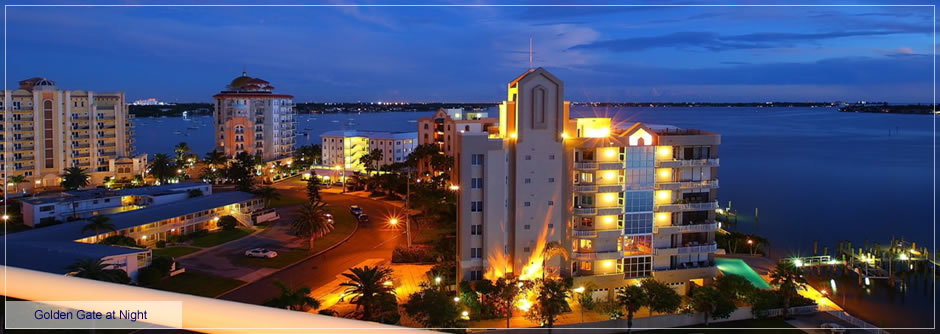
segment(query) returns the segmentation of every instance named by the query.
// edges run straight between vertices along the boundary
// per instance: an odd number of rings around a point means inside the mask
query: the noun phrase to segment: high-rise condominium
[[[546,274],[573,277],[578,285],[588,280],[597,285],[599,294],[611,293],[647,277],[657,278],[683,293],[691,282],[703,283],[717,275],[712,258],[716,248],[714,241],[717,177],[719,136],[713,133],[637,123],[613,124],[610,118],[570,118],[563,82],[543,68],[528,71],[508,84],[508,99],[500,106],[499,133],[464,132],[458,136],[454,178],[459,185],[458,208],[458,266],[461,280],[492,279],[511,274],[528,280]],[[544,257],[546,247],[563,247],[569,256]]]
[[[19,82],[19,89],[5,92],[0,104],[3,110],[0,140],[2,171],[6,177],[23,176],[24,182],[7,184],[8,191],[21,190],[36,187],[53,187],[59,185],[64,169],[71,167],[80,167],[90,175],[90,185],[100,185],[108,178],[118,179],[131,178],[142,173],[146,163],[146,155],[133,157],[133,124],[125,105],[125,97],[123,92],[102,93],[78,90],[63,90],[56,87],[55,82],[44,78],[32,78]]]
[[[244,71],[242,75],[232,80],[225,90],[215,95],[215,111],[214,117],[216,122],[215,145],[216,149],[228,156],[233,156],[242,151],[252,155],[260,155],[266,162],[289,157],[293,154],[295,146],[294,132],[295,128],[292,95],[275,94],[270,83],[259,78],[251,78]]]

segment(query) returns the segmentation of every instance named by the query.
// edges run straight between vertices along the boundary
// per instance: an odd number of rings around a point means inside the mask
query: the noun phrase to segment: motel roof
[[[255,196],[251,193],[235,191],[202,196],[175,202],[152,206],[140,209],[109,215],[111,219],[110,223],[114,225],[117,230],[125,229],[150,223],[237,203],[251,199]],[[93,232],[82,232],[82,228],[87,224],[88,220],[80,220],[46,227],[42,227],[27,231],[7,235],[8,241],[72,241],[92,236]]]
[[[6,260],[5,265],[60,274],[65,274],[69,272],[67,268],[78,260],[91,258],[97,260],[105,257],[146,252],[147,249],[95,244],[91,244],[66,241],[15,241],[11,240],[7,242],[0,242],[0,254],[4,255]]]
[[[23,202],[34,205],[64,202],[70,202],[98,198],[114,197],[132,195],[142,195],[157,196],[182,191],[183,189],[195,187],[206,184],[201,183],[187,182],[162,185],[116,190],[116,191],[104,188],[98,188],[83,190],[67,191],[54,196],[29,199],[24,199]]]

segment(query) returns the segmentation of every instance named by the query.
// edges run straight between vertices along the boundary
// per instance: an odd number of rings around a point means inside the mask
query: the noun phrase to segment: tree
[[[576,300],[580,306],[580,310],[581,322],[584,323],[584,314],[585,310],[591,311],[591,310],[595,309],[598,303],[593,296],[593,291],[597,287],[591,282],[587,282],[582,286],[575,289],[576,295]]]
[[[216,168],[224,166],[228,160],[224,154],[224,153],[217,150],[213,150],[205,154],[204,159],[203,157],[203,162],[210,167],[216,167]]]
[[[611,320],[620,319],[623,315],[623,308],[618,301],[611,298],[602,302],[598,302],[595,308],[600,312],[608,315]]]
[[[222,229],[227,231],[234,230],[239,223],[237,219],[234,217],[230,215],[226,215],[221,217],[220,217],[218,222],[217,223]]]
[[[254,176],[255,166],[259,165],[254,157],[245,152],[240,152],[236,155],[234,160],[230,162],[224,173],[230,183],[234,183],[239,191],[250,191],[253,189],[254,181]]]
[[[387,267],[373,266],[374,267],[365,266],[361,267],[351,268],[349,273],[342,273],[349,281],[339,284],[347,289],[343,292],[347,296],[352,296],[349,303],[356,304],[356,312],[361,312],[360,320],[374,321],[387,306],[388,300],[386,296],[391,296],[394,301],[394,289],[392,285],[385,283],[392,280],[392,269]]]
[[[653,312],[668,313],[672,313],[681,306],[682,298],[676,291],[665,284],[652,278],[642,280],[641,285],[647,296],[647,305],[649,309],[649,315],[652,316]]]
[[[704,313],[704,323],[707,328],[710,319],[717,319],[728,318],[736,308],[735,304],[730,300],[724,297],[718,290],[713,287],[697,287],[692,292],[690,305],[694,311]]]
[[[545,274],[547,270],[547,261],[556,256],[561,256],[565,259],[569,258],[568,257],[568,253],[566,249],[562,246],[560,242],[554,241],[546,243],[546,244],[542,251],[542,280],[545,281]]]
[[[359,159],[365,166],[366,171],[371,175],[374,171],[378,170],[378,165],[384,158],[383,154],[383,150],[376,148],[377,149],[372,149],[369,153],[365,154]]]
[[[26,182],[26,180],[25,176],[21,175],[14,175],[8,179],[9,183],[12,183],[14,187],[14,192],[18,192],[18,185],[22,183]]]
[[[112,269],[112,265],[104,263],[101,259],[86,258],[78,260],[67,268],[72,276],[108,282],[126,284],[130,282],[130,279],[125,271],[120,269]]]
[[[95,236],[96,241],[100,240],[99,231],[116,231],[116,228],[114,224],[110,223],[111,218],[106,216],[97,215],[89,218],[89,223],[84,226],[81,231],[83,234],[89,231],[93,231]]]
[[[567,301],[570,296],[572,281],[569,277],[565,279],[542,279],[537,286],[535,303],[528,314],[529,318],[538,322],[549,328],[552,328],[556,319],[561,313],[570,311],[570,307]]]
[[[530,281],[523,281],[511,276],[509,277],[501,277],[494,283],[493,290],[493,296],[489,298],[495,303],[496,312],[505,317],[507,329],[509,327],[509,323],[512,316],[515,305],[523,295],[523,292],[532,288],[533,283]]]
[[[100,244],[133,247],[141,247],[137,243],[135,239],[126,236],[120,235],[113,235],[105,238],[97,242]]]
[[[66,168],[62,177],[61,186],[67,190],[75,190],[84,187],[88,186],[90,177],[85,170],[76,166]]]
[[[627,316],[627,325],[628,329],[627,333],[630,333],[632,329],[632,324],[634,313],[639,310],[640,307],[648,304],[648,297],[643,288],[635,285],[631,285],[617,292],[617,302],[626,310]]]
[[[180,142],[174,147],[175,159],[175,164],[177,168],[181,168],[186,165],[186,161],[187,155],[192,151],[186,142]]]
[[[783,310],[782,314],[784,319],[788,318],[791,299],[801,290],[805,289],[806,280],[803,276],[804,274],[802,268],[795,265],[792,261],[779,260],[770,275],[771,280],[771,284],[776,286],[783,299]]]
[[[176,168],[168,155],[160,153],[154,155],[153,159],[150,163],[150,175],[157,179],[162,184],[166,184],[168,180],[176,176]]]
[[[733,300],[744,300],[750,298],[754,293],[756,289],[746,278],[736,275],[723,275],[715,278],[713,286],[727,298]]]
[[[280,199],[281,197],[280,193],[274,188],[269,186],[260,187],[256,188],[251,192],[264,201],[265,207],[269,207],[271,201]]]
[[[268,306],[291,310],[305,311],[311,309],[318,309],[320,306],[320,301],[310,296],[311,290],[308,286],[302,286],[295,289],[289,286],[281,280],[274,280],[273,284],[278,288],[280,292],[279,296],[268,300],[263,305]]]
[[[333,230],[334,227],[333,222],[324,217],[325,211],[325,203],[321,202],[308,202],[303,204],[299,210],[296,219],[291,223],[290,232],[299,237],[307,238],[309,243],[308,250],[313,252],[314,241]]]
[[[311,172],[311,177],[307,180],[306,187],[307,194],[309,202],[317,202],[321,201],[321,197],[319,193],[320,180],[317,177],[314,172]]]
[[[404,304],[404,310],[409,316],[426,328],[452,328],[457,327],[458,318],[460,314],[458,307],[458,303],[453,300],[454,297],[446,292],[432,287],[428,285],[419,291],[411,294],[407,303]]]

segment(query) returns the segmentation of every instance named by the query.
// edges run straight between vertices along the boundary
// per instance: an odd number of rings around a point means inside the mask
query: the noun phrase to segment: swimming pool
[[[715,261],[717,268],[724,274],[741,276],[747,279],[751,284],[760,289],[772,289],[772,287],[764,280],[749,266],[741,259],[723,258],[716,258]]]

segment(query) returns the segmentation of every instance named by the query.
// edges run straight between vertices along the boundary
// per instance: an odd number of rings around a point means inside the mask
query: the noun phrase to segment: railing
[[[614,185],[599,185],[598,188],[598,192],[603,193],[620,192],[624,191],[624,186],[620,184],[616,184]]]
[[[624,168],[623,162],[603,162],[598,164],[598,169],[603,170],[619,170]]]
[[[668,247],[656,248],[654,250],[654,255],[670,255],[687,254],[706,253],[715,252],[717,249],[717,244],[713,243],[704,245],[692,246]]]
[[[574,164],[574,168],[577,169],[597,169],[598,164],[595,162],[575,162]]]
[[[879,334],[883,334],[889,333],[876,326],[850,315],[846,312],[842,311],[827,311],[825,312],[847,322],[852,325],[869,332]],[[795,308],[791,308],[791,312],[792,310]]]
[[[573,191],[578,192],[597,192],[598,187],[597,185],[589,184],[583,184],[579,185],[575,185]]]
[[[657,189],[673,190],[686,189],[709,188],[718,188],[718,179],[712,180],[690,181],[684,181],[662,182],[656,184]]]
[[[675,203],[665,204],[658,204],[654,206],[654,211],[669,212],[692,211],[714,210],[718,208],[718,204],[717,201],[710,201],[712,202],[691,203],[687,203],[679,204]]]
[[[289,310],[196,296],[128,285],[104,282],[7,266],[0,266],[5,275],[0,275],[0,282],[5,288],[5,295],[22,300],[41,301],[53,304],[57,301],[177,301],[185,305],[185,311],[181,315],[182,328],[192,328],[200,332],[251,333],[272,331],[272,327],[293,329],[297,332],[304,330],[308,332],[337,332],[343,329],[366,333],[387,332],[414,334],[431,332],[424,329],[415,329]],[[156,323],[156,325],[167,325],[167,323]]]
[[[680,233],[688,233],[711,232],[716,231],[718,227],[718,223],[708,223],[706,224],[699,224],[677,225],[673,225],[657,227],[656,229],[674,229]]]
[[[598,234],[596,230],[573,230],[573,234],[575,237],[588,238],[596,238]]]
[[[33,146],[22,146],[18,147],[14,147],[14,152],[19,151],[29,151],[34,150],[35,147]]]
[[[616,251],[589,252],[580,252],[576,251],[572,253],[574,259],[579,260],[600,260],[619,259],[623,258],[622,252]]]
[[[694,269],[705,269],[715,267],[716,263],[713,261],[694,261],[692,262],[681,262],[667,268],[654,268],[653,271],[663,272],[664,271],[674,271]]]
[[[692,159],[688,160],[684,159],[674,160],[664,160],[656,162],[656,167],[672,168],[691,167],[698,167],[709,166],[716,167],[720,166],[718,157],[713,159]]]

